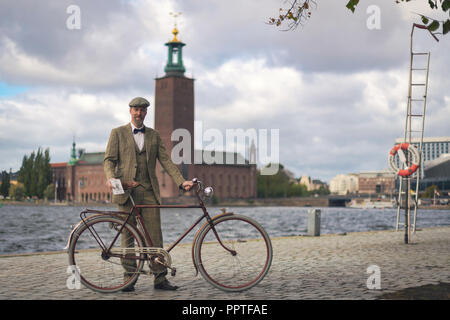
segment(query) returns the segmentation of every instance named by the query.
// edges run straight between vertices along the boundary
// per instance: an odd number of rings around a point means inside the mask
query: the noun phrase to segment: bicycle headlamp
[[[211,197],[213,195],[213,191],[214,192],[212,187],[206,187],[204,190],[204,195],[207,197]]]

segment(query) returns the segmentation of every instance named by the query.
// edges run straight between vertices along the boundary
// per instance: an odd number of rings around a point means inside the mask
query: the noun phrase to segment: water
[[[85,208],[81,207],[51,206],[16,206],[4,205],[0,210],[1,219],[0,232],[0,254],[25,253],[62,250],[65,245],[72,226],[80,220],[79,213]],[[360,209],[327,207],[321,208],[321,234],[332,234],[337,233],[395,229],[396,209]],[[253,218],[262,224],[271,237],[302,235],[307,233],[308,211],[312,208],[298,207],[231,207],[229,211],[249,216]],[[170,243],[177,239],[201,214],[201,209],[162,209],[161,213],[164,242]],[[419,210],[417,216],[417,228],[444,226],[450,226],[450,210]],[[212,215],[220,213],[220,208],[209,207],[208,212]],[[192,241],[196,228],[182,241],[187,242]],[[114,209],[105,207],[89,207],[90,209],[109,210]]]

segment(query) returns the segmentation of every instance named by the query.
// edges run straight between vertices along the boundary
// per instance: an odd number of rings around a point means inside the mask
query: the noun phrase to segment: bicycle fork
[[[238,253],[234,250],[227,248],[222,242],[216,230],[212,219],[211,219],[208,214],[207,219],[208,223],[213,231],[214,234],[220,245],[226,250],[231,253],[232,256],[236,256],[237,254]]]

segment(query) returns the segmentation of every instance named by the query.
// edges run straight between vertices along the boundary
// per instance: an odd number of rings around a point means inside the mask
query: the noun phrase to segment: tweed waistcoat
[[[147,158],[147,153],[146,149],[145,144],[141,151],[138,147],[135,142],[136,162],[137,162],[136,175],[134,180],[138,182],[146,189],[152,189],[151,184],[150,178],[148,173]]]
[[[135,148],[135,142],[133,136],[131,124],[129,124],[112,129],[105,152],[104,165],[104,170],[107,180],[113,178],[117,178],[124,182],[132,181],[136,176],[137,162]],[[178,168],[171,160],[161,139],[159,132],[146,126],[144,143],[146,151],[147,161],[142,164],[148,168],[148,173],[157,202],[161,204],[161,199],[156,170],[157,160],[161,164],[162,168],[168,173],[177,187],[185,181]],[[128,200],[130,194],[130,190],[125,190],[125,193],[120,195],[113,195],[112,199],[114,203],[123,204]]]

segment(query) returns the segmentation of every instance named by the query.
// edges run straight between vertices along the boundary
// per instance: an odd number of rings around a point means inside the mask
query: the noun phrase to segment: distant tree
[[[52,183],[46,187],[46,188],[44,192],[44,199],[50,200],[54,200],[55,194],[55,185]]]
[[[292,0],[287,7],[280,8],[279,13],[276,17],[269,18],[268,24],[278,26],[283,26],[288,27],[284,30],[292,30],[305,23],[310,17],[312,12],[311,9],[317,7],[317,1],[311,0]],[[423,14],[418,13],[421,19],[421,22],[426,25],[430,32],[436,32],[442,25],[442,34],[447,34],[450,30],[450,19],[443,21],[423,15]],[[448,11],[450,17],[450,0],[422,0],[423,2],[427,2],[430,8],[444,13]],[[354,12],[360,1],[358,0],[349,0],[345,7]],[[409,2],[412,0],[392,0],[397,4],[404,2]]]
[[[24,199],[25,193],[24,185],[22,183],[18,183],[10,186],[9,194],[10,198],[14,199],[15,200],[20,201]]]
[[[9,194],[9,190],[11,185],[10,180],[10,173],[6,172],[7,171],[2,171],[2,179],[0,189],[0,194],[5,197],[7,197]]]
[[[320,185],[319,189],[314,192],[318,194],[321,195],[326,195],[330,194],[330,191],[327,185],[325,184],[321,184],[323,185]]]
[[[433,198],[434,196],[435,191],[439,191],[438,186],[434,185],[430,185],[432,186],[427,187],[425,191],[422,195],[422,198]]]
[[[297,184],[295,180],[290,177],[290,172],[284,169],[284,166],[280,163],[278,172],[274,175],[262,175],[258,171],[257,182],[257,196],[260,198],[275,198],[284,197],[303,196],[307,195],[306,187],[302,185]],[[270,167],[270,163],[269,165],[266,167]]]
[[[43,198],[44,192],[47,187],[52,181],[52,175],[50,163],[50,157],[48,147],[43,153],[40,147],[36,153],[33,151],[29,157],[25,155],[23,158],[22,164],[18,174],[18,181],[22,183],[24,187],[25,196],[30,196],[28,197],[36,196],[39,198]]]
[[[40,198],[44,198],[44,193],[46,189],[49,185],[53,185],[52,182],[52,173],[51,169],[50,160],[49,149],[47,148],[43,154],[41,152],[40,159],[36,161],[37,169],[37,184],[36,189],[37,193],[36,195]]]
[[[307,187],[303,184],[294,183],[290,183],[288,190],[288,197],[293,197],[304,196],[308,194],[307,189]]]

